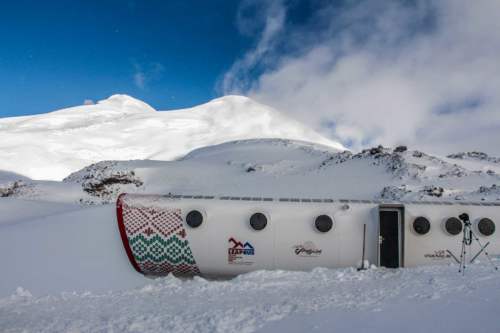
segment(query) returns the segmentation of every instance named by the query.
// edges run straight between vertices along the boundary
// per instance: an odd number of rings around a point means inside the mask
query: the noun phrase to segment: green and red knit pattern
[[[123,202],[119,198],[118,207],[118,213],[122,216],[118,220],[119,224],[122,223],[121,230],[123,239],[123,228],[125,232],[128,246],[124,244],[131,260],[135,268],[145,275],[161,276],[170,273],[182,275],[194,275],[200,273],[190,248],[182,222],[181,209],[167,209],[152,207],[133,207]]]

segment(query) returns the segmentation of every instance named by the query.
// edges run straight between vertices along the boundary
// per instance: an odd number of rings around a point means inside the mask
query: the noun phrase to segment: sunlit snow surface
[[[310,272],[270,271],[259,271],[239,276],[229,281],[210,281],[200,278],[189,280],[167,277],[148,282],[142,287],[117,292],[99,293],[90,292],[57,294],[36,298],[20,287],[12,296],[0,300],[0,320],[2,332],[159,332],[342,332],[498,332],[500,328],[500,275],[485,264],[476,264],[469,267],[465,275],[457,274],[457,266],[427,267],[392,270],[375,268],[359,272],[352,268],[342,269],[317,268]]]
[[[34,179],[60,180],[65,176],[90,164],[104,160],[120,160],[145,159],[170,160],[181,157],[193,149],[228,141],[255,138],[282,138],[309,141],[327,145],[342,150],[342,145],[323,137],[307,127],[269,107],[255,102],[243,96],[226,96],[193,108],[175,111],[161,112],[156,111],[147,104],[126,95],[115,95],[94,105],[85,105],[39,115],[8,118],[0,119],[0,170],[16,172]]]

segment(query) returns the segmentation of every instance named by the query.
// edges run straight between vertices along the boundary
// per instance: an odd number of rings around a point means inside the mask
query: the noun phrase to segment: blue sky
[[[96,101],[117,93],[125,93],[142,100],[161,110],[194,106],[225,94],[242,94],[278,110],[300,121],[329,138],[338,140],[354,150],[380,144],[391,146],[402,144],[437,153],[447,153],[462,150],[480,150],[500,154],[500,35],[500,1],[484,0],[311,0],[116,1],[39,1],[2,1],[0,8],[0,117],[40,113],[81,104],[87,99]]]
[[[216,82],[233,61],[252,45],[252,37],[240,34],[236,25],[236,19],[239,2],[219,0],[211,1],[42,1],[17,1],[2,1],[0,15],[0,117],[48,112],[63,107],[82,104],[85,99],[99,100],[115,93],[126,93],[145,101],[158,109],[172,109],[196,105],[216,97]]]

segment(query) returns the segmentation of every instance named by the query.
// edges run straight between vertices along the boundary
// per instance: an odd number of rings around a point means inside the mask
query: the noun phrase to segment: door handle
[[[384,240],[384,238],[383,237],[379,235],[379,244],[382,244]]]

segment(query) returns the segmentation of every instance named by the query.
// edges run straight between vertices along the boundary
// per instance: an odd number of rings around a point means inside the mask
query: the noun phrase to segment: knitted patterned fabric
[[[146,275],[157,276],[162,276],[172,273],[179,275],[195,275],[200,274],[187,239],[180,209],[156,207],[152,204],[146,207],[142,205],[134,206],[132,197],[124,200],[125,193],[119,197],[117,203],[117,211],[118,223],[124,246],[131,263],[137,271]]]

